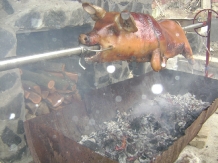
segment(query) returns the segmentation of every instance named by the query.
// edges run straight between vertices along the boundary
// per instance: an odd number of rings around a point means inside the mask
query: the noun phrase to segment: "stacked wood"
[[[26,118],[30,119],[34,117],[52,112],[53,110],[57,110],[63,108],[67,105],[71,105],[75,100],[81,100],[79,92],[77,89],[78,74],[71,72],[65,71],[65,64],[61,63],[50,62],[46,64],[44,63],[38,64],[37,69],[31,70],[21,69],[21,75],[22,83],[24,91],[24,96],[26,100],[26,107],[27,111]]]
[[[46,99],[48,96],[50,92],[48,91],[50,90],[43,90],[42,89],[41,94],[42,99]]]
[[[76,74],[69,72],[64,72],[65,76],[71,80],[77,82],[78,80],[78,74]]]
[[[24,89],[27,90],[32,91],[36,93],[41,94],[41,90],[40,86],[39,86],[35,83],[30,81],[24,80],[22,80],[22,84]]]
[[[25,90],[24,91],[25,98],[30,100],[31,101],[33,102],[31,103],[37,104],[41,102],[42,97],[38,94],[34,92]]]
[[[39,85],[46,88],[51,89],[54,87],[55,83],[56,82],[44,74],[33,72],[26,70],[22,69],[21,73],[22,75],[22,79],[25,80],[30,80],[31,82],[35,82],[35,84]]]
[[[64,99],[64,97],[57,92],[53,92],[55,93],[50,93],[46,100],[47,100],[48,103],[54,108],[58,107],[59,106],[63,103]]]
[[[65,65],[64,63],[60,63],[48,61],[44,62],[40,62],[35,66],[39,69],[40,69],[51,72],[64,72],[65,70]]]

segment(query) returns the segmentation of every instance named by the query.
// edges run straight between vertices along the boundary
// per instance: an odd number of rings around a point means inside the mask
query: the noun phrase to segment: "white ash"
[[[116,117],[112,120],[99,125],[99,130],[90,134],[89,136],[83,134],[82,139],[79,143],[88,147],[89,148],[102,155],[118,161],[121,163],[131,163],[137,160],[141,163],[145,163],[150,162],[170,146],[180,137],[185,134],[185,131],[201,113],[203,109],[207,108],[210,104],[207,102],[202,102],[201,100],[197,100],[194,95],[188,93],[184,95],[173,95],[166,93],[158,96],[153,99],[144,99],[133,107],[127,112],[122,113],[118,111]]]

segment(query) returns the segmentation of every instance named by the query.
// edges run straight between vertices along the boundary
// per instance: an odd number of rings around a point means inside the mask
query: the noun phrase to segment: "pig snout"
[[[90,43],[90,37],[89,36],[85,34],[81,34],[79,37],[79,42],[83,44],[89,45]]]

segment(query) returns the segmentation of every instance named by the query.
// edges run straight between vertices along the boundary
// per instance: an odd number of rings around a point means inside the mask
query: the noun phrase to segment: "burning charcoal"
[[[193,122],[194,120],[189,121],[191,120],[187,120],[186,122],[186,126],[185,124],[184,128],[188,128]]]
[[[128,137],[127,139],[127,143],[133,143],[135,141],[133,139]]]
[[[118,159],[119,163],[126,163],[127,157],[125,154],[126,153],[121,153],[120,155],[119,153],[119,158]]]
[[[103,148],[107,148],[112,149],[113,147],[113,150],[116,144],[115,140],[113,139],[109,139],[105,141],[103,145]]]
[[[167,112],[163,112],[162,114],[161,112],[161,117],[159,118],[164,119],[165,119],[167,123],[168,121],[169,123],[170,116]]]
[[[161,152],[167,149],[167,146],[164,144],[159,144],[156,149],[156,150]]]
[[[169,132],[172,137],[176,137],[175,138],[180,136],[180,132],[179,134],[175,129],[170,129]]]
[[[99,151],[100,147],[98,146],[99,145],[94,142],[90,140],[87,140],[83,142],[83,145],[89,148],[94,151]]]
[[[87,136],[86,141],[82,140],[87,143],[88,142],[89,146],[95,146],[97,144],[99,148],[95,148],[95,150],[99,149],[98,153],[108,157],[121,163],[130,163],[139,161],[141,163],[145,163],[150,162],[173,144],[175,140],[184,135],[185,131],[193,122],[208,104],[196,99],[194,96],[189,93],[182,95],[177,95],[177,96],[167,93],[160,95],[156,98],[149,100],[145,100],[138,104],[133,106],[129,112],[123,112],[118,111],[116,116],[110,121],[105,122],[99,125],[99,130],[94,134]],[[87,140],[91,139],[95,139],[97,143],[93,144],[87,141]],[[150,101],[149,105],[146,104]],[[151,101],[153,103],[151,106]]]
[[[107,141],[108,134],[106,132],[102,132],[100,131],[96,134],[98,134],[99,138],[107,140],[105,142]],[[111,140],[113,140],[112,138]],[[104,129],[103,128],[103,130],[104,130]]]
[[[137,156],[131,156],[133,157],[129,157],[128,156],[127,161],[132,163],[134,160],[134,163],[135,163],[136,160],[136,163],[138,163]]]
[[[167,146],[171,146],[173,144],[173,140],[169,139],[166,139],[165,142]]]
[[[177,120],[179,115],[178,115],[175,113],[171,113],[169,121],[172,122],[172,121],[176,121]]]
[[[158,142],[159,141],[155,138],[151,140],[148,142],[152,144],[157,144]]]
[[[151,161],[151,160],[147,155],[143,153],[142,156],[139,157],[139,159],[140,163],[150,163]]]
[[[146,137],[150,139],[154,138],[154,137],[153,133],[148,132],[146,135]]]
[[[153,126],[154,125],[153,127],[155,131],[159,129],[160,127],[161,129],[161,124],[158,122],[154,122]]]
[[[180,135],[184,135],[185,133],[185,127],[186,123],[184,122],[179,122],[175,124],[175,130],[178,131],[179,131]]]
[[[107,151],[105,151],[105,156],[106,156],[114,160],[118,160],[119,154],[117,153],[111,152],[113,153],[111,153]]]
[[[155,118],[151,116],[150,115],[147,119],[149,123],[150,122],[151,123],[155,121]]]
[[[127,152],[132,155],[135,155],[137,152],[136,145],[134,144],[129,144],[126,149],[126,153]]]
[[[134,129],[137,133],[140,129],[141,127],[141,120],[139,118],[135,118],[131,123],[130,125],[133,131]]]
[[[122,151],[126,149],[126,142],[127,144],[126,138],[124,135],[120,143],[119,144],[121,145],[117,145],[115,148],[115,150],[120,151]]]

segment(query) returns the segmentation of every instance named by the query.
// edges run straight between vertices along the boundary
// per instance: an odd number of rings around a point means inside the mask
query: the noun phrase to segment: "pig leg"
[[[192,50],[190,46],[191,45],[185,45],[182,55],[186,58],[191,65],[193,65],[195,62],[193,56]]]
[[[154,71],[160,71],[162,67],[161,66],[161,58],[160,49],[157,49],[152,52],[151,60],[150,63],[151,61],[151,66]]]

